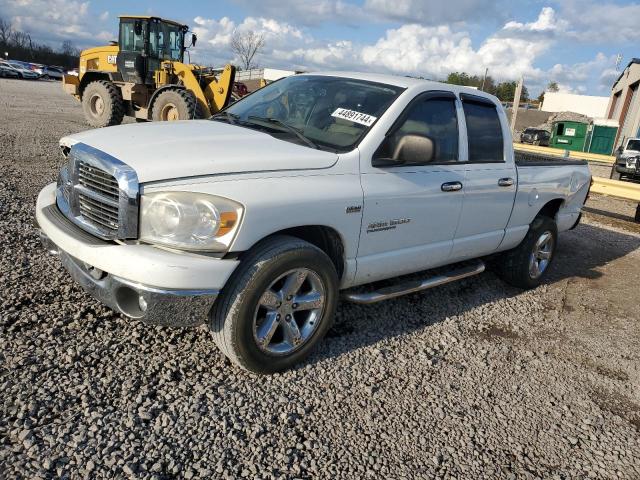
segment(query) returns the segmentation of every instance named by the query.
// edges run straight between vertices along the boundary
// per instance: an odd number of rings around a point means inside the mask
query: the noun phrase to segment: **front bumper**
[[[617,172],[625,175],[634,176],[640,176],[640,170],[636,168],[628,168],[627,169],[626,164],[616,164],[615,169]]]
[[[74,280],[99,301],[124,315],[150,323],[171,326],[192,326],[204,323],[220,291],[239,262],[207,256],[172,251],[142,244],[120,244],[101,240],[86,233],[63,216],[55,205],[55,184],[50,184],[39,194],[36,210],[36,217],[40,230],[41,241],[49,252],[60,255],[61,261]]]

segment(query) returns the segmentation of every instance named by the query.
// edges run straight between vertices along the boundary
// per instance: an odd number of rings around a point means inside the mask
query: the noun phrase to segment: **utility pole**
[[[523,77],[521,77],[517,85],[515,92],[512,110],[511,129],[512,135],[515,135],[515,129],[520,100],[522,92],[524,81]]]
[[[484,91],[485,85],[486,80],[488,75],[488,68],[486,68],[481,87],[480,91]]]

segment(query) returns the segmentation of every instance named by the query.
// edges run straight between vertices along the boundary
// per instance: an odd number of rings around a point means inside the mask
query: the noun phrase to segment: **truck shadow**
[[[344,302],[339,304],[335,323],[323,343],[309,361],[313,363],[383,341],[385,339],[413,332],[441,322],[451,317],[461,315],[477,307],[519,295],[523,290],[509,286],[497,277],[490,269],[486,272],[477,276],[422,292],[371,305],[360,305]],[[640,237],[622,233],[592,225],[582,224],[574,230],[561,234],[556,257],[546,283],[553,284],[569,278],[597,279],[603,277],[601,267],[640,248]]]

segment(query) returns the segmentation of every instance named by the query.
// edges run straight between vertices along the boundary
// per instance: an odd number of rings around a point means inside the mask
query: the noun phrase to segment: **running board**
[[[351,302],[359,304],[370,304],[385,300],[391,299],[408,294],[417,292],[456,281],[482,273],[485,269],[485,265],[483,261],[478,261],[478,263],[451,271],[445,274],[435,276],[427,279],[412,281],[386,287],[376,291],[364,293],[344,293],[343,298]]]

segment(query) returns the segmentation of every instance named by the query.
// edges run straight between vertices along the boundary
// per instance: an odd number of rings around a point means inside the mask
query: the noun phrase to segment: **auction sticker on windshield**
[[[342,108],[337,108],[332,114],[333,117],[339,118],[357,123],[364,125],[368,127],[372,125],[378,118],[364,113]]]

